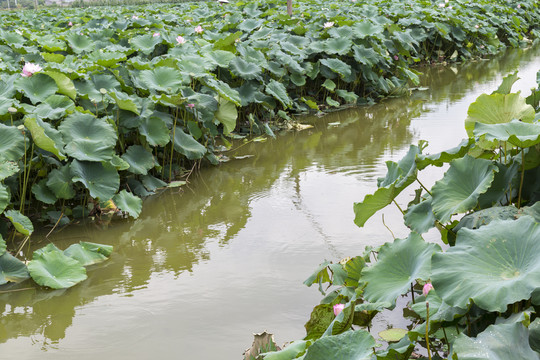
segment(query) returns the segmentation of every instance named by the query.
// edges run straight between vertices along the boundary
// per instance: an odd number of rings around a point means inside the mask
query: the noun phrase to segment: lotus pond
[[[71,359],[75,356],[84,359],[170,358],[179,356],[197,359],[238,359],[253,340],[252,333],[267,330],[276,334],[277,344],[305,337],[304,323],[310,318],[311,308],[320,302],[321,296],[315,286],[309,288],[301,285],[324,259],[336,262],[346,257],[361,254],[366,246],[376,247],[393,239],[378,213],[360,229],[354,223],[353,203],[375,191],[377,177],[386,175],[386,160],[397,161],[407,154],[410,144],[422,139],[431,142],[425,152],[435,153],[452,147],[466,136],[464,122],[469,106],[480,94],[495,91],[505,75],[519,69],[520,80],[512,88],[526,93],[536,85],[536,73],[540,66],[540,50],[509,51],[504,56],[460,66],[426,68],[419,85],[428,89],[414,92],[412,96],[387,100],[378,105],[337,112],[323,118],[304,119],[314,125],[312,129],[284,134],[263,143],[251,142],[228,154],[234,160],[192,176],[188,188],[168,190],[145,200],[143,210],[138,219],[107,221],[67,227],[46,237],[48,230],[33,234],[30,250],[41,248],[51,242],[63,250],[78,242],[97,242],[114,246],[114,251],[106,262],[88,267],[88,279],[69,289],[43,290],[28,281],[2,290],[22,290],[0,294],[0,349],[5,356],[23,359]],[[373,319],[371,331],[374,336],[388,327],[406,327],[401,313],[383,311]],[[402,223],[402,216],[396,208],[382,209],[386,223],[397,238],[406,238],[409,231]],[[435,168],[428,174],[421,174],[424,185],[430,188],[445,170]],[[405,190],[396,201],[404,208],[414,195]],[[423,237],[433,241],[440,237],[438,230],[431,229]]]

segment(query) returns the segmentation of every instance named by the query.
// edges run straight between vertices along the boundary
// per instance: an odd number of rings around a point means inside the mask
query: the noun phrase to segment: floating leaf
[[[476,230],[462,228],[457,235],[456,245],[443,253],[437,253],[433,256],[431,280],[439,296],[448,304],[462,308],[467,307],[471,298],[478,307],[490,311],[504,312],[508,305],[524,299],[529,299],[534,290],[540,286],[540,243],[537,241],[540,235],[540,227],[531,217],[525,216],[515,220],[496,220]]]
[[[362,277],[367,283],[364,293],[364,298],[370,302],[390,302],[395,305],[397,297],[409,291],[411,284],[418,279],[426,280],[430,277],[431,263],[431,255],[436,252],[440,251],[440,247],[435,244],[425,242],[417,233],[411,233],[407,239],[397,239],[392,243],[387,243],[380,248],[377,262],[372,266],[364,268],[362,272]]]
[[[103,201],[109,200],[115,195],[118,190],[120,181],[118,173],[115,167],[107,163],[85,162],[74,160],[70,167],[73,175],[73,182],[80,182],[89,190],[90,194],[93,198],[97,198]]]
[[[65,255],[76,260],[83,266],[87,266],[101,262],[107,260],[111,253],[112,253],[113,247],[109,245],[105,245],[88,242],[81,242],[78,244],[73,244],[68,247],[64,252]]]
[[[29,274],[26,265],[21,261],[14,257],[10,254],[8,252],[4,252],[0,257],[0,285],[6,284],[8,282],[20,282],[29,278]]]
[[[125,190],[123,190],[117,194],[113,198],[113,200],[116,204],[119,209],[123,211],[128,213],[132,218],[138,218],[142,209],[142,199],[130,193]]]
[[[34,230],[33,224],[30,219],[18,211],[16,210],[8,210],[3,213],[11,222],[17,231],[22,234],[27,236],[31,235]]]
[[[58,251],[46,251],[39,254],[34,253],[34,257],[28,264],[28,271],[35,282],[39,285],[49,287],[53,289],[69,288],[86,279],[87,277],[85,268],[76,260],[69,257]]]
[[[379,332],[378,334],[384,341],[389,342],[397,342],[407,335],[408,331],[409,330],[397,328],[392,328]]]
[[[493,181],[495,174],[499,168],[489,160],[473,158],[467,155],[464,158],[455,160],[450,163],[450,167],[442,179],[436,182],[432,189],[432,208],[436,218],[442,222],[448,222],[453,214],[462,213],[473,209],[477,205],[479,196],[487,191]]]

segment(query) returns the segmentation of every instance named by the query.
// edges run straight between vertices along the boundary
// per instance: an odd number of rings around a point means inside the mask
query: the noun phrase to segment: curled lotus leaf
[[[74,160],[70,166],[71,172],[73,176],[73,182],[80,182],[89,190],[90,194],[93,198],[97,198],[102,201],[106,201],[112,198],[118,191],[120,180],[119,175],[115,167],[108,163],[89,162]]]
[[[63,166],[57,169],[53,169],[48,175],[46,181],[46,185],[48,189],[53,192],[56,197],[62,199],[72,199],[75,195],[75,190],[73,189],[73,185],[71,172],[69,166]]]
[[[75,99],[77,93],[73,81],[69,77],[62,73],[57,71],[43,71],[42,73],[47,75],[52,78],[55,82],[58,88],[58,93],[63,94],[71,98],[71,99]]]
[[[49,124],[44,122],[40,119],[34,117],[26,116],[24,120],[25,125],[30,131],[35,144],[42,149],[50,152],[57,156],[59,160],[64,160],[66,158],[62,150],[64,145],[62,138],[59,132]]]
[[[52,191],[46,186],[47,179],[42,179],[42,180],[36,183],[32,186],[31,191],[34,195],[36,199],[46,204],[54,204],[58,199]]]
[[[28,236],[32,234],[34,230],[33,224],[32,224],[31,220],[20,212],[16,210],[8,210],[3,213],[11,222],[17,231],[22,234]]]
[[[464,158],[454,160],[450,163],[450,167],[441,180],[437,181],[432,188],[432,208],[436,218],[442,222],[448,222],[453,214],[462,213],[474,209],[478,202],[479,197],[489,189],[495,177],[495,173],[499,171],[498,167],[489,160],[479,159],[466,155]]]
[[[69,288],[86,279],[87,277],[85,268],[76,260],[67,256],[62,251],[43,251],[39,255],[35,253],[33,259],[28,264],[28,270],[33,280],[40,285],[55,289]]]
[[[455,159],[464,157],[474,143],[474,139],[463,139],[459,145],[451,149],[446,150],[439,153],[431,154],[419,154],[416,158],[416,162],[418,170],[422,170],[430,165],[440,167],[449,162]]]
[[[26,265],[21,261],[16,258],[9,253],[4,251],[4,252],[0,257],[0,286],[9,282],[19,282],[25,280],[29,278],[29,274]]]
[[[229,63],[229,67],[231,71],[235,76],[248,80],[256,79],[260,78],[262,71],[261,67],[254,63],[246,61],[240,57],[236,57]]]
[[[113,248],[112,246],[88,242],[82,242],[70,245],[64,252],[65,255],[76,260],[83,266],[87,266],[102,262],[108,259],[108,258],[112,252]]]
[[[484,94],[480,95],[475,102],[470,105],[468,111],[468,116],[465,121],[465,127],[470,138],[473,137],[473,131],[475,127],[475,123],[496,124],[507,123],[515,119],[524,122],[531,123],[534,121],[535,113],[534,108],[526,103],[526,99],[515,93],[505,94],[494,93],[490,95]]]
[[[305,350],[309,345],[308,341],[302,340],[298,340],[291,343],[281,350],[274,352],[268,352],[263,354],[263,360],[292,360],[305,351]]]
[[[205,57],[206,61],[210,62],[218,66],[225,68],[229,66],[229,64],[235,57],[234,53],[228,51],[222,50],[212,50],[205,54]]]
[[[220,98],[218,101],[219,105],[218,106],[218,110],[215,114],[216,119],[223,124],[224,128],[224,134],[227,135],[233,131],[236,127],[236,123],[238,116],[238,112],[236,106],[231,102],[227,100]]]
[[[162,38],[159,36],[154,36],[151,34],[146,34],[144,35],[136,36],[130,39],[131,46],[138,51],[142,52],[144,54],[149,55],[154,49],[156,45],[162,41]]]
[[[93,51],[95,47],[95,43],[90,37],[79,34],[73,33],[69,33],[66,37],[67,42],[73,51],[78,54],[85,52],[89,52]]]
[[[490,325],[481,333],[475,338],[469,338],[463,333],[458,336],[453,343],[453,353],[461,360],[536,360],[540,359],[540,355],[532,349],[529,343],[529,332],[523,324],[519,323]]]
[[[516,220],[496,220],[475,230],[463,228],[458,232],[455,246],[443,253],[435,253],[432,260],[432,273],[431,280],[439,296],[449,305],[463,308],[467,307],[471,299],[480,308],[490,311],[504,312],[508,305],[524,299],[529,299],[534,290],[540,287],[540,244],[538,240],[540,236],[540,227],[531,216],[524,216]]]
[[[341,60],[334,58],[331,58],[327,59],[321,59],[320,62],[322,65],[326,66],[331,70],[334,72],[339,74],[342,78],[346,78],[350,76],[352,71],[350,65],[349,65]]]
[[[114,153],[114,147],[118,138],[115,129],[103,118],[98,118],[91,114],[75,113],[65,118],[60,125],[59,129],[66,143],[65,148],[65,152],[73,158],[83,161],[103,161],[110,160]]]
[[[404,216],[404,221],[405,225],[418,234],[422,234],[426,232],[435,226],[435,216],[433,213],[431,205],[431,198],[430,198],[423,201],[418,204],[412,205],[408,208]]]
[[[410,290],[410,286],[418,279],[426,280],[430,277],[431,265],[431,258],[432,254],[440,251],[440,247],[435,244],[425,242],[417,233],[411,233],[407,239],[397,239],[392,243],[387,243],[380,248],[378,260],[375,264],[362,270],[362,278],[367,284],[364,290],[364,298],[370,302],[390,302],[395,305],[397,297],[405,293]]]
[[[201,79],[199,80],[207,86],[217,92],[220,97],[222,97],[240,107],[241,101],[240,96],[237,90],[233,89],[226,83],[222,81],[211,78]],[[270,80],[273,81],[275,80]]]

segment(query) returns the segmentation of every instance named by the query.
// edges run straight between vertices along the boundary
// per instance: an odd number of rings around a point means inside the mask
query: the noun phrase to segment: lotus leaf
[[[187,157],[188,159],[193,160],[200,159],[206,154],[207,150],[203,145],[198,142],[190,135],[185,133],[180,127],[176,127],[174,134],[174,149]]]
[[[408,209],[404,216],[404,221],[406,226],[416,233],[421,234],[426,232],[435,226],[435,216],[433,213],[431,205],[431,198],[418,203],[420,204],[411,205]]]
[[[375,341],[371,335],[366,330],[358,330],[356,331],[348,331],[341,334],[323,337],[314,342],[308,349],[304,359],[307,360],[336,360],[340,359],[369,360],[372,358]]]
[[[25,151],[25,139],[21,132],[17,127],[13,126],[8,126],[0,123],[0,160],[9,161],[17,161],[21,158]]]
[[[155,146],[165,146],[170,140],[170,132],[165,123],[161,118],[155,116],[151,116],[151,117],[143,119],[142,123],[140,124],[139,129],[140,134],[144,136],[150,145]]]
[[[70,34],[66,36],[66,41],[67,40],[71,48],[75,53],[79,54],[83,52],[90,52],[94,50],[95,44],[89,37],[82,35],[74,33],[70,33]]]
[[[499,144],[499,141],[504,141],[518,147],[525,148],[533,146],[540,143],[540,124],[530,123],[525,123],[518,120],[512,120],[511,122],[499,124],[486,124],[478,122],[476,123],[473,131],[474,135],[480,137],[485,140],[492,143],[491,149],[497,148]]]
[[[117,170],[110,164],[106,163],[86,162],[74,160],[70,166],[71,172],[73,176],[72,181],[75,182],[80,182],[89,190],[90,194],[93,198],[97,198],[102,201],[106,201],[112,198],[116,193],[118,191],[120,179]]]
[[[349,52],[353,43],[349,38],[328,38],[324,43],[324,48],[326,53],[330,54],[347,55]]]
[[[386,163],[388,170],[386,177],[378,179],[378,190],[372,195],[366,195],[363,202],[354,204],[355,217],[354,221],[358,226],[362,227],[365,223],[374,213],[390,204],[400,192],[415,180],[417,171],[415,161],[416,156],[421,153],[421,148],[413,145],[411,145],[407,154],[397,163],[390,161]]]
[[[65,95],[70,97],[71,99],[75,99],[76,95],[77,95],[76,90],[74,84],[71,79],[67,76],[59,72],[55,71],[43,71],[42,73],[47,75],[52,78],[55,82],[58,88],[58,92]]]
[[[491,94],[495,93],[504,94],[509,94],[513,85],[516,81],[520,79],[517,75],[518,71],[516,71],[512,74],[510,74],[503,78],[503,80],[500,86]]]
[[[531,360],[540,359],[540,355],[536,352],[532,350],[529,344],[529,335],[526,327],[519,323],[507,324],[491,325],[474,339],[462,334],[458,336],[453,345],[453,352],[461,360]]]
[[[97,118],[91,114],[75,113],[65,118],[60,125],[59,129],[66,143],[65,150],[68,155],[82,161],[100,161],[111,160],[117,140],[117,134],[113,127],[103,118]]]
[[[1,234],[0,235],[0,256],[4,254],[5,252],[7,247],[6,243]]]
[[[392,328],[379,332],[378,334],[384,341],[389,342],[399,342],[402,338],[406,336],[409,330],[397,328]]]
[[[235,57],[229,64],[229,68],[234,75],[247,80],[256,79],[260,79],[261,74],[262,70],[260,66],[254,63],[246,61],[240,57]]]
[[[0,285],[6,284],[8,282],[19,282],[25,280],[29,278],[28,270],[25,264],[7,252],[4,252],[0,257]]]
[[[265,91],[268,94],[272,96],[282,104],[284,108],[290,108],[293,103],[287,92],[287,91],[284,85],[272,79],[266,86]]]
[[[381,26],[373,24],[372,22],[368,21],[364,21],[358,23],[353,26],[353,33],[357,38],[361,39],[372,36],[378,33],[382,33],[383,29]]]
[[[129,40],[133,48],[147,55],[149,55],[154,49],[156,45],[162,41],[162,38],[159,36],[154,37],[152,34],[148,34],[144,35],[140,35],[133,38]]]
[[[315,307],[310,315],[310,319],[304,326],[306,330],[306,336],[303,340],[311,340],[320,338],[323,335],[335,318],[334,312],[332,304],[320,304]],[[349,306],[344,309],[344,321],[340,322],[334,322],[332,330],[332,334],[337,334],[342,333],[347,330],[352,326],[353,317],[353,307]]]
[[[24,92],[24,93],[30,100],[34,104],[38,103],[43,102],[50,96],[56,93],[58,89],[55,81],[49,76],[41,73],[37,73],[29,77],[22,77],[16,80],[14,83],[16,89]]]
[[[350,76],[352,71],[350,65],[347,64],[341,60],[334,58],[330,58],[326,59],[321,59],[320,62],[322,65],[326,66],[331,70],[334,72],[339,74],[342,78],[346,78]]]
[[[42,179],[42,180],[32,186],[31,190],[37,200],[47,204],[54,204],[57,200],[58,199],[52,191],[46,186],[47,179]]]
[[[87,266],[95,264],[107,260],[111,253],[112,253],[113,247],[109,245],[105,245],[88,242],[81,242],[78,244],[73,244],[68,247],[64,252],[65,255],[76,260],[83,266]]]
[[[149,191],[153,191],[159,188],[167,187],[167,183],[153,176],[149,175],[141,176],[141,180],[145,188],[149,190]]]
[[[450,163],[450,167],[441,180],[437,181],[432,188],[432,208],[436,218],[442,222],[450,221],[451,215],[468,211],[476,207],[479,196],[487,191],[491,184],[498,169],[490,160],[478,159],[466,155],[464,158],[454,160]]]
[[[227,83],[211,78],[206,79],[200,79],[206,86],[214,90],[218,93],[220,97],[222,97],[238,106],[240,106],[241,101],[238,92],[230,87]]]
[[[121,157],[125,161],[130,165],[128,169],[131,173],[145,175],[147,174],[149,170],[153,168],[155,164],[153,155],[143,147],[139,145],[131,145]]]
[[[112,91],[108,93],[115,101],[119,109],[130,111],[138,115],[140,115],[140,113],[139,108],[135,102],[132,97],[131,97],[125,93],[118,91]]]
[[[153,91],[157,90],[158,91],[165,92],[171,94],[178,92],[183,83],[182,76],[179,70],[166,67],[159,67],[152,70],[145,70],[141,71],[139,75],[141,82],[145,85],[147,90]]]
[[[410,286],[418,279],[426,280],[430,277],[431,261],[431,255],[440,251],[440,247],[435,244],[425,242],[417,233],[411,233],[407,239],[397,239],[392,243],[387,243],[380,248],[377,262],[373,265],[362,270],[362,280],[368,283],[364,290],[364,298],[370,302],[390,302],[395,305],[397,297],[405,293],[410,290]]]
[[[507,123],[515,119],[529,123],[533,122],[535,114],[534,108],[526,103],[526,99],[515,93],[507,94],[503,94],[495,93],[490,95],[484,94],[480,95],[475,102],[470,105],[468,111],[468,116],[465,121],[465,127],[470,138],[473,137],[473,131],[476,123],[495,124]]]
[[[436,290],[430,290],[424,301],[420,301],[418,298],[415,304],[411,305],[412,310],[414,311],[423,319],[427,319],[427,311],[426,302],[429,302],[429,312],[430,322],[440,322],[445,321],[452,322],[455,318],[460,317],[466,314],[468,310],[467,308],[452,307],[446,303],[437,295]]]
[[[5,179],[19,172],[19,167],[16,162],[12,161],[4,161],[0,162],[0,181]]]
[[[11,196],[10,195],[9,189],[4,184],[0,183],[0,214],[4,211],[7,206],[9,205]]]
[[[45,123],[41,120],[33,117],[26,116],[24,120],[24,124],[30,131],[35,144],[39,147],[56,155],[60,160],[64,160],[66,158],[62,151],[64,145],[61,137],[60,133],[49,125]],[[51,137],[48,135],[51,134]]]
[[[220,50],[213,50],[206,53],[204,54],[206,60],[218,66],[225,68],[227,68],[229,64],[235,57],[234,53],[228,51]]]
[[[537,352],[540,352],[540,318],[537,317],[528,327],[529,331],[529,342],[532,349]]]
[[[28,270],[32,278],[37,284],[55,289],[69,288],[86,279],[87,277],[85,268],[76,260],[65,255],[60,251],[45,251],[38,254],[34,253],[34,258],[28,264]]]
[[[20,212],[16,210],[8,210],[3,213],[11,222],[17,231],[22,234],[27,236],[31,235],[34,230],[33,224],[32,224],[31,220]]]
[[[276,352],[271,352],[263,354],[263,360],[291,360],[295,358],[300,354],[305,351],[309,344],[306,340],[299,340],[291,343],[281,350]]]
[[[49,173],[47,178],[46,183],[47,188],[51,190],[57,198],[64,199],[70,199],[75,196],[75,192],[73,188],[72,177],[70,169],[68,166],[63,166],[58,169],[54,169]]]
[[[224,134],[227,135],[235,129],[236,125],[236,121],[238,117],[238,113],[235,104],[227,100],[221,98],[217,100],[219,104],[218,106],[218,110],[215,114],[216,119],[223,124],[224,128]]]
[[[462,228],[457,235],[456,245],[443,253],[436,253],[432,260],[432,281],[437,293],[444,301],[452,306],[463,308],[467,307],[471,298],[478,307],[486,310],[504,312],[507,306],[521,300],[530,298],[534,290],[539,287],[538,280],[540,276],[540,244],[537,240],[540,235],[540,229],[532,217],[524,216],[516,220],[496,220],[476,230]]]

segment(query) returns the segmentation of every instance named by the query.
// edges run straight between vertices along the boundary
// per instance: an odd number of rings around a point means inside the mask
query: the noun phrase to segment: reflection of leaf
[[[477,306],[488,311],[505,311],[508,305],[524,299],[528,299],[536,288],[540,287],[540,228],[531,217],[525,216],[515,220],[496,220],[476,230],[462,228],[458,233],[456,245],[445,252],[434,254],[432,262],[432,274],[431,279],[438,295],[449,305],[466,308],[471,298]]]
[[[431,261],[431,255],[441,249],[438,245],[425,242],[417,233],[411,233],[407,239],[398,239],[391,243],[387,243],[380,248],[378,260],[374,265],[365,268],[362,272],[363,280],[368,283],[364,291],[364,298],[371,302],[382,302],[387,301],[395,304],[397,297],[409,291],[411,284],[418,279],[426,280],[430,277]]]

